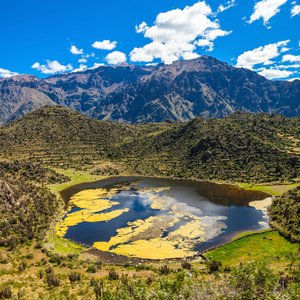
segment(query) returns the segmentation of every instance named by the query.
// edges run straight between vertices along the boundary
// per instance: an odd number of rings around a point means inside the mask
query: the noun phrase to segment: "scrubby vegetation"
[[[24,160],[15,160],[11,161],[0,161],[0,178],[12,179],[16,180],[17,179],[35,182],[36,183],[62,183],[70,180],[70,178],[60,173],[56,172],[51,169],[47,168],[41,164],[28,161]]]
[[[11,124],[6,127],[0,129],[0,142],[1,154],[3,158],[21,157],[39,160],[51,165],[66,168],[81,168],[85,167],[94,168],[94,174],[102,175],[106,172],[113,175],[124,173],[150,175],[158,175],[205,179],[231,180],[235,181],[254,182],[287,181],[298,177],[300,173],[299,153],[294,149],[298,149],[295,141],[299,141],[300,129],[300,118],[287,118],[277,115],[237,113],[223,119],[195,119],[186,123],[159,123],[132,125],[98,121],[87,118],[66,108],[54,107],[47,107],[38,110]]]
[[[298,187],[292,190],[287,192],[281,196],[276,198],[273,202],[270,208],[270,225],[288,239],[294,242],[300,242],[300,185]]]
[[[276,261],[274,253],[269,255],[269,260],[275,263],[267,265],[264,259],[255,259],[250,262],[232,262],[226,266],[219,261],[211,260],[205,263],[200,261],[180,263],[176,262],[150,263],[146,265],[127,265],[115,266],[100,264],[91,257],[84,259],[80,256],[68,256],[60,257],[45,253],[36,247],[34,242],[10,252],[0,248],[0,294],[3,300],[7,296],[17,299],[132,299],[238,299],[242,300],[259,299],[297,299],[298,291],[299,272],[297,272],[297,256],[294,252],[286,253],[290,258],[279,257]],[[20,272],[19,267],[22,261],[26,262],[27,267]],[[90,266],[94,266],[94,272],[89,272]],[[33,257],[26,257],[26,253],[32,253]]]
[[[23,161],[15,161],[13,162],[1,162],[0,165],[0,230],[0,245],[4,245],[15,248],[19,242],[24,242],[30,239],[42,237],[49,227],[49,225],[52,220],[53,216],[58,210],[60,203],[59,199],[46,188],[43,184],[56,182],[60,183],[68,178],[51,170],[43,167],[41,165]]]

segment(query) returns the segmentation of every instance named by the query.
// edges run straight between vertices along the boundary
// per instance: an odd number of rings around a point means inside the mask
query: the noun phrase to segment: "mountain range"
[[[168,120],[177,120],[184,121],[192,119],[198,116],[206,118],[215,117],[224,117],[236,111],[278,113],[287,116],[300,116],[300,80],[288,81],[271,81],[248,69],[234,67],[209,56],[202,56],[196,59],[185,61],[177,61],[170,65],[144,66],[131,65],[109,66],[104,66],[80,72],[57,75],[51,77],[40,79],[31,75],[18,75],[13,77],[0,79],[0,124],[5,124],[18,118],[42,106],[57,105],[69,107],[87,116],[101,120],[110,120],[123,121],[131,123],[156,122]]]

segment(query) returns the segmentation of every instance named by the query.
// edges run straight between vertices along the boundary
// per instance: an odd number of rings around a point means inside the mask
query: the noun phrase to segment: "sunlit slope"
[[[119,165],[120,173],[171,176],[204,179],[210,179],[265,182],[279,180],[288,180],[299,177],[299,153],[294,151],[295,145],[291,141],[290,136],[299,141],[299,118],[287,118],[276,115],[238,113],[223,119],[197,119],[184,123],[153,123],[134,125],[93,120],[71,110],[60,107],[47,107],[38,110],[7,126],[0,129],[0,154],[2,158],[26,158],[39,159],[51,165],[67,167],[95,167],[105,160]]]

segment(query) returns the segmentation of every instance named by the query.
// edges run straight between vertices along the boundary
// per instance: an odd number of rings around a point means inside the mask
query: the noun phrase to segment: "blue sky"
[[[17,74],[31,74],[41,77],[67,72],[75,72],[102,65],[126,63],[139,64],[155,64],[160,62],[169,63],[179,59],[190,59],[204,54],[213,56],[234,65],[251,69],[270,79],[291,79],[300,77],[300,1],[282,0],[231,0],[221,1],[153,0],[149,1],[137,0],[122,1],[118,0],[103,1],[97,0],[54,0],[48,1],[28,0],[2,1],[0,15],[0,77],[7,77]]]

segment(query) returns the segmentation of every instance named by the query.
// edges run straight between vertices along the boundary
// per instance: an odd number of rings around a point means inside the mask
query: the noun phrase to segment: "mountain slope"
[[[45,107],[34,112],[7,126],[0,128],[0,158],[14,159],[19,158],[39,160],[51,165],[69,167],[88,167],[96,168],[104,162],[109,162],[115,165],[127,174],[160,175],[204,179],[214,179],[244,181],[269,181],[290,179],[298,177],[300,169],[299,156],[296,152],[292,152],[292,145],[288,137],[300,138],[299,118],[287,118],[275,115],[237,113],[223,119],[195,119],[189,122],[165,123],[153,123],[129,125],[91,119],[71,110],[60,107]]]
[[[203,56],[199,58],[187,61],[177,61],[170,65],[149,66],[145,67],[129,65],[113,67],[105,66],[83,72],[60,75],[42,79],[26,75],[0,80],[0,124],[13,120],[38,107],[50,104],[56,104],[69,107],[91,117],[102,120],[114,120],[132,122],[148,122],[168,120],[189,120],[197,116],[206,117],[223,117],[239,110],[253,112],[281,113],[287,116],[300,116],[300,81],[296,80],[292,82],[280,81],[271,81],[249,70],[234,67],[208,56]],[[24,96],[24,88],[30,89],[31,93],[36,92],[35,96]],[[25,103],[32,101],[30,105]]]

